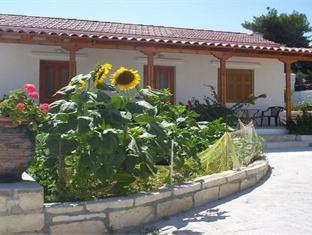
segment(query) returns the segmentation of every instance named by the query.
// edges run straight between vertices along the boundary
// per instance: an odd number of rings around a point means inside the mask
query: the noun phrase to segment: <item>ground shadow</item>
[[[178,231],[171,232],[171,234],[177,234],[181,235],[184,234],[188,234],[195,235],[200,233],[192,231],[186,230],[179,230],[181,228],[185,227],[188,223],[196,221],[197,222],[205,222],[209,223],[214,222],[219,220],[223,220],[229,217],[228,211],[221,211],[216,207],[224,203],[231,201],[235,199],[251,192],[258,187],[265,183],[270,177],[273,171],[270,166],[267,173],[257,184],[246,189],[228,196],[222,199],[212,202],[211,202],[187,212],[182,213],[174,216],[176,219],[174,223],[169,218],[160,220],[151,224],[147,224],[134,230],[127,234],[158,234],[159,227],[175,227]],[[161,233],[166,233],[166,229],[162,229]],[[160,226],[156,224],[162,224]]]

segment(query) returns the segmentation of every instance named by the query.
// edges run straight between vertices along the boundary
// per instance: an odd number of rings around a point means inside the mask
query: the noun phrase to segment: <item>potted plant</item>
[[[27,169],[32,159],[34,151],[35,141],[35,132],[40,121],[44,120],[49,108],[49,104],[37,104],[36,101],[39,97],[36,87],[32,84],[25,84],[24,89],[19,89],[11,92],[10,95],[0,102],[0,182],[9,182],[20,181],[22,173]]]

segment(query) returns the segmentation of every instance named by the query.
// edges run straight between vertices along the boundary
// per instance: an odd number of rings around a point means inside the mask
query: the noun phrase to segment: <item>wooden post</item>
[[[69,77],[72,78],[75,76],[76,76],[76,50],[72,49],[70,50],[69,51]]]
[[[64,45],[61,47],[69,52],[69,79],[74,78],[72,77],[76,76],[77,71],[76,58],[76,53],[80,48],[74,44],[72,45]]]
[[[150,50],[142,50],[141,52],[147,56],[147,81],[145,83],[146,85],[153,86],[154,68],[154,60],[155,52],[154,52]]]
[[[297,61],[298,60],[292,57],[288,57],[290,58],[282,58],[278,59],[283,63],[284,63],[285,75],[285,84],[286,82],[285,91],[285,97],[286,115],[286,121],[292,120],[291,119],[292,104],[291,91],[291,64]]]
[[[220,76],[219,80],[220,84],[219,87],[220,91],[219,98],[222,105],[225,106],[226,104],[226,60],[222,59],[220,59]]]
[[[285,69],[286,87],[286,118],[287,122],[289,120],[291,120],[291,111],[292,107],[291,94],[291,63],[289,62],[287,62],[283,65],[285,65]]]
[[[227,100],[226,93],[226,60],[230,58],[232,56],[231,54],[219,53],[216,52],[212,54],[219,59],[220,63],[220,69],[218,75],[218,94],[220,103],[224,106],[226,105],[226,98]]]

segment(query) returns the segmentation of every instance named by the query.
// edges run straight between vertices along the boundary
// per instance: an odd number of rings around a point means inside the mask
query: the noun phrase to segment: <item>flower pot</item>
[[[14,126],[11,119],[4,117],[0,117],[0,182],[13,182],[20,181],[22,173],[27,169],[32,160],[34,152],[35,141],[33,133],[27,128],[26,123],[22,123],[22,124],[18,126]]]

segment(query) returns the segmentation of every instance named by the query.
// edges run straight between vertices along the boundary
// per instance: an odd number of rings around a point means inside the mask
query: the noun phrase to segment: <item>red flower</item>
[[[49,104],[45,103],[41,104],[39,104],[39,108],[40,108],[42,112],[47,113],[49,110],[50,109]]]
[[[16,106],[17,109],[21,110],[25,109],[25,104],[23,103],[18,103]]]
[[[36,90],[36,88],[34,84],[25,84],[23,88],[25,88],[23,89],[29,93],[37,91]]]
[[[39,97],[39,96],[38,92],[34,91],[33,92],[29,92],[28,96],[29,94],[29,98],[30,97],[34,99],[38,99]]]

